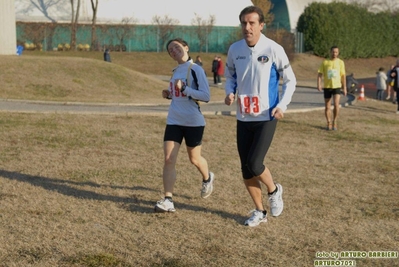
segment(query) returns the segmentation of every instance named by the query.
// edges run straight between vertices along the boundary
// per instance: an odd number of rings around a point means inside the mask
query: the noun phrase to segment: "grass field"
[[[342,109],[339,131],[323,131],[324,117],[321,111],[302,113],[287,113],[279,123],[275,137],[265,162],[270,168],[275,180],[284,186],[285,208],[282,215],[254,228],[247,228],[242,225],[253,205],[240,176],[239,161],[235,143],[235,118],[228,116],[206,116],[207,125],[204,136],[203,153],[216,177],[214,194],[205,200],[200,198],[201,177],[188,160],[183,144],[177,166],[178,178],[175,190],[176,214],[155,214],[152,207],[162,195],[162,167],[163,163],[162,138],[165,125],[165,116],[136,115],[132,116],[0,113],[0,266],[92,266],[172,266],[176,267],[209,266],[314,266],[315,260],[322,260],[320,252],[365,251],[395,251],[397,256],[399,245],[399,176],[398,172],[399,146],[399,118],[392,103],[367,100]],[[52,55],[31,53],[18,58],[5,56],[10,64],[21,64],[12,72],[2,57],[0,61],[0,97],[57,100],[66,99],[56,94],[67,89],[49,91],[56,83],[72,90],[67,98],[85,101],[133,102],[135,97],[157,101],[155,96],[165,83],[146,74],[158,74],[149,70],[160,68],[170,69],[174,65],[161,58],[152,67],[141,59],[141,69],[146,64],[147,71],[136,70],[116,63],[109,64],[96,60],[72,56],[67,59]],[[359,266],[399,266],[399,258],[387,259],[365,257],[353,260]],[[383,62],[375,59],[364,72],[364,76]],[[304,78],[309,68],[297,68],[297,76]],[[224,97],[221,89],[213,88],[213,98]],[[308,66],[317,65],[317,59],[308,57]],[[28,90],[25,84],[37,84],[37,89]],[[6,84],[14,86],[15,93],[7,90]],[[123,56],[112,53],[113,61]],[[103,77],[112,71],[112,78]],[[309,81],[316,79],[308,73]],[[385,59],[388,65],[393,59]],[[83,88],[88,91],[78,93]]]
[[[111,64],[103,61],[102,52],[51,52],[45,53],[38,51],[25,51],[21,57],[9,56],[0,56],[0,99],[21,99],[59,101],[99,102],[112,103],[153,103],[164,102],[161,97],[161,90],[167,88],[167,83],[155,78],[159,75],[170,76],[175,63],[166,52],[162,53],[144,53],[140,52],[132,53],[113,52],[111,56],[112,60]],[[315,87],[318,67],[322,61],[322,58],[306,54],[297,54],[292,62],[292,65],[298,80],[298,85]],[[397,61],[394,57],[388,58],[354,59],[345,61],[347,73],[354,72],[356,78],[366,78],[373,77],[380,66],[387,69]],[[201,54],[208,77],[212,77],[211,66],[214,54]],[[224,90],[212,86],[211,91],[212,102],[224,100]],[[221,55],[224,62],[226,56]]]

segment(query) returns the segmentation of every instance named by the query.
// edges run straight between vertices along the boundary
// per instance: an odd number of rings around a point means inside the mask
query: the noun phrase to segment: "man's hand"
[[[225,97],[225,104],[230,106],[234,101],[235,99],[235,97],[233,93],[231,93]]]
[[[322,89],[322,73],[318,73],[317,80],[317,87],[318,91],[320,91],[321,93]]]
[[[276,119],[282,119],[284,117],[284,113],[283,112],[280,108],[277,107],[273,109],[271,115]]]

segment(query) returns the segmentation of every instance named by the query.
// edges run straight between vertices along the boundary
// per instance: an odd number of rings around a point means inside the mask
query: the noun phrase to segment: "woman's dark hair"
[[[264,15],[262,10],[259,7],[255,6],[248,6],[242,10],[239,16],[239,20],[241,23],[241,19],[243,15],[246,15],[252,13],[257,13],[259,17],[259,23],[264,23],[265,21]]]
[[[168,47],[170,43],[175,41],[176,42],[180,43],[181,45],[189,47],[188,46],[188,45],[186,41],[181,38],[174,38],[176,39],[169,40],[166,45],[166,49],[168,52],[169,54]]]

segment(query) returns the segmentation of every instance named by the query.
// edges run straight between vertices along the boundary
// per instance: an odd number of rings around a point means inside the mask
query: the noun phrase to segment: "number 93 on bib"
[[[239,95],[238,98],[239,112],[243,115],[248,115],[256,117],[257,116],[261,114],[263,110],[262,111],[261,99],[259,95]]]

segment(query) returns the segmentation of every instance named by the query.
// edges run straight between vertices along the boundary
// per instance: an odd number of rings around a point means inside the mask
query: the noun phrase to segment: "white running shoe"
[[[277,191],[273,195],[269,195],[270,212],[272,216],[276,217],[280,215],[282,213],[283,209],[283,201],[282,197],[283,189],[281,185],[277,183],[276,182]]]
[[[154,211],[157,212],[175,212],[175,210],[173,202],[168,199],[161,199],[161,200],[157,202],[154,208]]]
[[[210,196],[213,191],[213,184],[215,177],[214,173],[210,172],[209,173],[210,177],[210,181],[206,183],[203,182],[202,184],[201,195],[202,198],[206,198]]]
[[[246,220],[244,225],[246,226],[253,227],[257,226],[261,223],[263,222],[267,222],[267,214],[263,214],[263,212],[262,211],[254,210],[250,212],[252,213],[252,214],[250,218]]]

